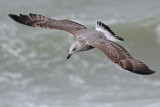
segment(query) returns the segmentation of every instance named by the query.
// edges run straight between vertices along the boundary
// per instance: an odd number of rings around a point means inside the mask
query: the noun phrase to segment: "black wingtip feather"
[[[115,36],[118,40],[123,41],[125,40],[121,37],[117,36]]]
[[[24,24],[24,22],[20,16],[12,14],[8,14],[9,17],[15,21],[19,23]]]
[[[155,73],[155,71],[149,69],[147,70],[142,72],[140,71],[135,72],[135,73],[143,75],[150,75]]]

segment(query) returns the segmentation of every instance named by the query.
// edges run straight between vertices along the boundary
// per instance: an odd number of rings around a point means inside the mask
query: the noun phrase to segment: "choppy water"
[[[36,0],[1,0],[0,3],[0,107],[78,107],[160,107],[160,66],[159,68],[160,60],[160,0],[122,0],[124,1],[116,0],[46,0],[42,1]],[[58,19],[68,19],[76,21],[89,27],[94,28],[96,21],[100,20],[111,27],[116,33],[125,39],[125,42],[121,43],[134,57],[139,59],[147,64],[151,68],[157,72],[155,74],[148,76],[143,76],[131,73],[116,66],[110,61],[97,49],[73,55],[70,60],[66,59],[71,44],[73,43],[74,39],[71,35],[64,32],[45,29],[27,27],[16,23],[7,16],[8,13],[13,13],[17,14],[22,13],[26,14],[31,13],[38,13]]]

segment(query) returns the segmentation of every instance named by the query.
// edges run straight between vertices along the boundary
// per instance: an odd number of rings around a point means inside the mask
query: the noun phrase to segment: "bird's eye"
[[[77,49],[75,48],[72,50],[75,51]]]

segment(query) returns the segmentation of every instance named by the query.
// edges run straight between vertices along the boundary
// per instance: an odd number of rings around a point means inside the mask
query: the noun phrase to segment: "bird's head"
[[[82,46],[79,42],[75,41],[71,46],[70,48],[69,55],[67,57],[68,60],[71,56],[71,55],[80,51],[81,51],[82,47]]]

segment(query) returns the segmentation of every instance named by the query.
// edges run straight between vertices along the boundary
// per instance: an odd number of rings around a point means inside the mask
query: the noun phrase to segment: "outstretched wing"
[[[47,17],[41,15],[35,14],[30,13],[29,15],[23,15],[21,14],[18,16],[19,15],[9,14],[9,17],[13,19],[15,21],[22,24],[34,27],[38,27],[47,28],[54,29],[63,30],[68,32],[74,35],[76,35],[77,31],[81,29],[86,29],[86,27],[82,25],[72,21],[68,20],[57,20]]]
[[[108,58],[121,67],[126,70],[130,71],[134,73],[140,74],[147,75],[154,73],[156,71],[151,71],[153,70],[149,69],[147,65],[142,62],[138,60],[133,58],[123,47],[111,41],[107,40],[103,41],[99,42],[101,41],[99,41],[91,44],[91,46],[95,47],[101,50]]]
[[[124,39],[122,37],[116,36],[114,32],[109,28],[110,27],[106,25],[100,21],[97,21],[96,28],[97,31],[103,32],[105,36],[106,36],[108,40],[113,41],[117,41],[115,42],[120,41],[124,41]]]

